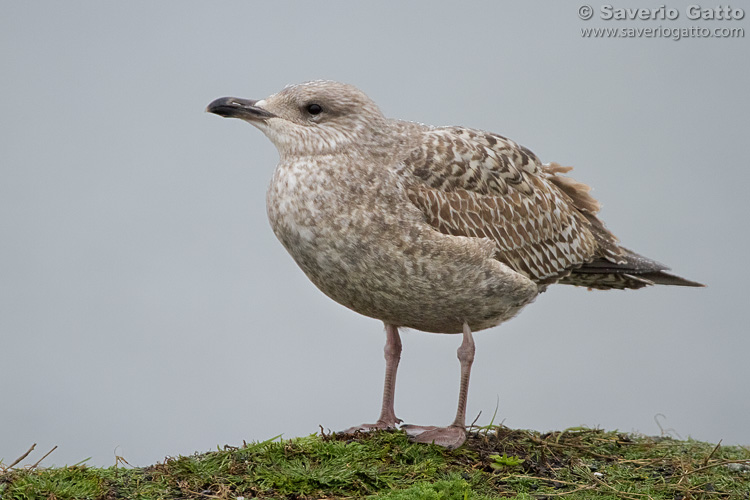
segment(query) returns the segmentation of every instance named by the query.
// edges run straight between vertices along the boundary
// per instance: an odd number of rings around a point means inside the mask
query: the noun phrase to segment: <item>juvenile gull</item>
[[[261,101],[227,97],[214,100],[206,110],[223,117],[241,118],[258,128],[276,145],[280,158],[267,193],[267,211],[274,233],[312,282],[329,297],[358,313],[384,321],[386,371],[381,415],[375,423],[354,427],[344,432],[395,428],[401,421],[394,413],[395,378],[401,351],[400,326],[435,333],[462,333],[463,340],[458,350],[461,373],[456,419],[447,427],[402,425],[414,440],[455,448],[465,441],[465,414],[470,372],[475,350],[472,332],[497,325],[511,318],[554,282],[597,289],[636,289],[653,284],[703,286],[665,272],[666,267],[622,247],[597,216],[599,204],[589,193],[590,187],[563,175],[572,169],[554,163],[544,164],[529,150],[498,134],[462,127],[436,127],[385,118],[372,100],[354,86],[331,81],[314,81],[288,87]]]

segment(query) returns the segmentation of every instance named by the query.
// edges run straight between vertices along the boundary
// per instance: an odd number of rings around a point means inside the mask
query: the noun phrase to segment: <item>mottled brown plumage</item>
[[[417,440],[456,448],[465,440],[465,407],[474,348],[472,331],[494,326],[513,317],[551,284],[562,283],[601,289],[639,288],[651,284],[701,286],[664,272],[666,267],[621,247],[597,216],[600,204],[589,195],[589,187],[566,176],[571,167],[542,163],[531,151],[500,135],[461,127],[435,127],[385,118],[375,104],[357,88],[336,82],[318,81],[288,87],[262,101],[223,97],[210,104],[208,110],[222,116],[242,118],[262,130],[276,146],[281,156],[267,194],[268,215],[275,234],[314,284],[334,300],[362,314],[382,320],[386,326],[386,379],[380,420],[348,431],[393,427],[400,422],[393,411],[396,372],[401,349],[398,327],[409,327],[430,332],[463,334],[463,341],[457,353],[461,364],[461,385],[457,417],[449,427],[402,426]]]
[[[490,239],[497,245],[496,258],[513,269],[541,285],[560,283],[603,289],[639,288],[659,282],[660,278],[689,286],[692,282],[661,273],[666,267],[620,247],[617,239],[597,217],[600,205],[589,193],[590,187],[563,175],[573,169],[554,163],[542,164],[533,152],[502,136],[461,127],[425,128],[421,146],[413,150],[400,169],[401,174],[421,180],[409,186],[409,199],[423,211],[429,223],[444,234]]]

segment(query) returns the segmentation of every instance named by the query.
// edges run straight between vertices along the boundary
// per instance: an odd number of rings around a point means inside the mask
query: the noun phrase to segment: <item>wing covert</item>
[[[604,243],[612,242],[613,250],[618,249],[614,238],[595,217],[599,205],[588,193],[588,186],[559,175],[571,169],[554,164],[543,165],[531,151],[499,135],[458,127],[425,129],[423,142],[404,161],[400,171],[410,180],[407,187],[409,199],[422,210],[427,222],[437,230],[445,234],[491,239],[497,247],[496,258],[518,272],[540,283],[553,282],[567,275],[574,269],[595,258]],[[598,222],[603,234],[591,222]]]

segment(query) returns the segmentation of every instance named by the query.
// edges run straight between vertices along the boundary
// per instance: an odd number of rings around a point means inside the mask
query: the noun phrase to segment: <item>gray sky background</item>
[[[747,21],[688,21],[681,1],[668,5],[682,11],[679,21],[601,21],[581,21],[576,2],[206,2],[4,2],[0,22],[0,368],[0,456],[7,463],[38,442],[29,464],[59,444],[44,464],[115,464],[115,452],[135,465],[149,465],[165,457],[282,435],[289,438],[374,420],[379,410],[384,366],[382,324],[349,311],[316,290],[275,239],[265,217],[265,191],[278,156],[270,141],[249,125],[203,113],[208,102],[225,94],[260,99],[290,83],[322,78],[351,82],[368,93],[388,116],[441,125],[465,125],[501,133],[532,149],[543,160],[575,166],[574,177],[593,186],[609,228],[630,248],[671,266],[677,274],[709,284],[707,289],[660,288],[623,292],[597,292],[554,286],[510,323],[476,334],[477,351],[469,397],[468,418],[487,425],[499,400],[497,419],[510,427],[555,430],[581,425],[660,434],[654,416],[681,436],[728,444],[750,444],[750,336],[748,332],[748,131],[750,72],[748,39],[584,39],[584,27],[750,27]],[[448,424],[455,413],[460,337],[406,332],[396,396],[396,414],[410,424]],[[650,7],[649,2],[624,2],[622,7]]]

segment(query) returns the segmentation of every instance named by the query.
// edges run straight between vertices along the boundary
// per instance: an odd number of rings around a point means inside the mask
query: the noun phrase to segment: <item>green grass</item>
[[[480,500],[492,498],[641,499],[750,499],[750,448],[711,445],[691,440],[680,441],[665,437],[644,437],[592,429],[577,429],[543,434],[496,426],[473,433],[463,447],[452,452],[432,445],[412,444],[402,432],[380,432],[353,436],[316,435],[288,440],[270,440],[198,455],[170,458],[161,463],[143,468],[120,467],[96,468],[79,465],[49,469],[31,468],[11,469],[0,464],[0,496],[1,500],[64,499],[233,499],[237,498],[320,499],[366,498],[388,500]]]

